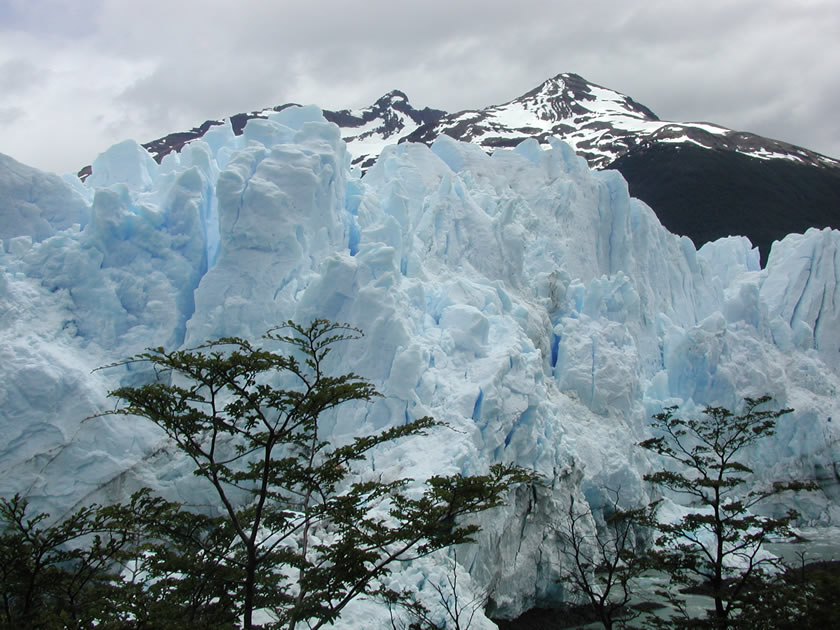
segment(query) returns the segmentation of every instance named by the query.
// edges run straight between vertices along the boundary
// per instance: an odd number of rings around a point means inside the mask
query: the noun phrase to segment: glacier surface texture
[[[765,269],[747,239],[732,236],[696,250],[691,241],[665,231],[651,209],[630,195],[617,171],[594,172],[561,141],[544,150],[533,140],[488,156],[480,148],[441,136],[431,147],[409,143],[387,147],[363,179],[353,170],[338,128],[323,119],[317,107],[291,108],[250,122],[240,137],[224,124],[158,164],[132,140],[115,146],[97,158],[87,182],[45,174],[0,155],[0,435],[0,495],[23,491],[37,507],[58,515],[83,502],[119,500],[142,485],[191,504],[212,504],[212,497],[154,426],[122,417],[85,419],[113,407],[108,390],[151,378],[137,366],[91,371],[158,344],[174,350],[228,334],[255,339],[280,322],[326,318],[361,327],[367,336],[331,356],[331,371],[353,371],[373,381],[384,396],[373,404],[345,409],[327,420],[325,431],[335,440],[430,414],[449,427],[372,455],[376,474],[422,478],[437,473],[481,473],[493,462],[515,462],[545,476],[545,486],[519,489],[506,507],[481,515],[480,544],[457,551],[461,588],[488,592],[500,617],[564,598],[557,518],[568,513],[569,501],[588,502],[597,516],[615,488],[629,506],[652,498],[641,476],[658,465],[634,444],[649,436],[648,418],[666,406],[736,405],[742,397],[769,394],[796,411],[780,420],[777,434],[748,455],[759,479],[818,478],[824,490],[796,501],[804,519],[814,524],[840,523],[840,404],[837,397],[840,365],[840,232],[811,230],[775,243]],[[414,563],[395,578],[422,591],[428,580],[441,579],[450,559]],[[363,614],[364,601],[346,614]]]

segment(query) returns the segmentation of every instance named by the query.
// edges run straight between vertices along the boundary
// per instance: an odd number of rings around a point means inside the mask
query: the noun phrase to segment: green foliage
[[[186,511],[179,505],[152,496],[144,489],[132,498],[140,507],[137,513],[136,526],[139,533],[132,554],[123,559],[117,606],[124,612],[123,617],[132,621],[119,627],[150,628],[165,630],[184,628],[211,629],[230,629],[239,627],[236,599],[241,591],[241,572],[229,564],[231,534],[224,519]]]
[[[43,513],[31,516],[27,500],[17,495],[10,499],[0,499],[0,580],[3,596],[3,609],[0,615],[0,628],[28,629],[33,628],[58,628],[121,627],[124,619],[113,603],[121,597],[119,570],[124,560],[134,555],[137,532],[136,518],[141,507],[137,496],[128,505],[92,506],[80,509],[55,524],[50,524],[49,514]]]
[[[753,630],[799,630],[803,628],[831,628],[840,616],[840,600],[836,597],[840,589],[840,577],[837,562],[819,562],[807,565],[803,561],[801,567],[786,567],[783,572],[770,576],[759,576],[748,585],[741,597],[742,614],[732,627]]]
[[[435,476],[427,481],[423,493],[409,492],[410,479],[360,480],[353,472],[353,464],[364,460],[370,449],[409,436],[422,435],[440,424],[428,417],[356,438],[350,444],[335,446],[322,439],[318,424],[323,413],[350,401],[369,401],[378,394],[370,383],[352,373],[331,377],[324,372],[324,361],[335,343],[360,337],[359,330],[319,319],[306,328],[291,322],[266,334],[266,342],[291,346],[292,354],[275,353],[239,338],[224,338],[193,349],[170,352],[156,347],[123,363],[151,363],[160,377],[157,382],[139,387],[123,387],[110,393],[124,403],[115,413],[145,417],[159,426],[194,463],[195,473],[213,486],[223,508],[222,518],[211,522],[187,516],[178,531],[194,532],[178,539],[199,547],[206,565],[194,575],[179,560],[195,550],[165,544],[153,555],[164,563],[146,562],[143,570],[155,577],[154,587],[167,597],[182,599],[210,574],[213,594],[203,591],[196,596],[203,602],[240,602],[245,628],[254,627],[254,611],[265,610],[275,619],[271,627],[294,628],[300,621],[315,629],[336,620],[344,607],[356,596],[376,590],[376,580],[388,573],[393,562],[424,555],[447,546],[468,541],[477,527],[460,523],[457,518],[500,505],[512,484],[530,481],[534,478],[517,467],[496,465],[485,476]],[[186,570],[187,583],[177,583],[165,576]]]
[[[639,444],[644,448],[662,456],[676,467],[646,475],[646,479],[686,498],[694,509],[675,522],[651,522],[658,532],[657,544],[662,549],[656,555],[661,568],[669,572],[673,581],[680,585],[706,584],[715,604],[706,621],[686,620],[685,624],[691,627],[705,626],[729,628],[742,609],[741,596],[750,582],[774,561],[761,555],[762,544],[772,535],[790,535],[789,523],[799,515],[793,510],[778,519],[753,514],[752,508],[770,496],[789,490],[815,489],[813,484],[796,481],[772,484],[768,487],[748,489],[753,471],[739,458],[747,447],[774,433],[777,419],[792,410],[760,409],[772,400],[766,396],[758,399],[746,398],[743,411],[739,414],[721,407],[707,407],[702,417],[685,419],[676,416],[676,408],[669,408],[653,417],[653,426],[662,434]],[[669,597],[679,610],[684,610],[681,600],[671,593]]]

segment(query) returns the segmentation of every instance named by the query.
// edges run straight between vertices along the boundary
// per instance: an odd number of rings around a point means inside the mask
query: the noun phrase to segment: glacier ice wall
[[[154,344],[173,348],[224,335],[256,336],[288,319],[330,318],[363,328],[367,337],[333,357],[335,371],[352,370],[372,380],[385,396],[371,405],[350,408],[327,420],[334,440],[430,414],[449,427],[372,456],[376,474],[423,477],[436,473],[478,473],[495,461],[516,462],[545,476],[545,485],[518,490],[508,506],[482,517],[481,544],[458,551],[458,563],[478,589],[489,588],[497,614],[510,616],[536,603],[563,598],[556,519],[572,501],[587,501],[597,514],[613,487],[629,505],[649,498],[641,477],[652,465],[634,444],[647,436],[649,415],[673,403],[692,409],[709,404],[733,406],[744,396],[768,393],[797,411],[780,421],[778,434],[749,455],[760,480],[792,476],[820,479],[824,490],[797,503],[807,520],[826,523],[840,520],[840,405],[837,397],[840,362],[840,232],[811,230],[775,243],[765,270],[747,239],[733,236],[701,247],[667,232],[615,171],[594,172],[561,141],[543,151],[534,140],[491,155],[443,136],[430,147],[408,144],[388,147],[363,180],[353,171],[338,129],[311,107],[289,109],[249,123],[241,137],[222,125],[157,165],[134,141],[118,144],[98,158],[86,183],[57,179],[0,156],[0,336],[0,431],[0,495],[22,490],[40,507],[59,513],[83,501],[119,499],[142,484],[194,504],[212,500],[154,427],[124,418],[85,419],[112,406],[104,394],[118,384],[142,382],[149,375],[126,367],[91,372]]]

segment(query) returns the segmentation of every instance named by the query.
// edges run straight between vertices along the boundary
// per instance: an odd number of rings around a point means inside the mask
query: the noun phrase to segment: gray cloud
[[[38,67],[26,59],[15,58],[0,64],[0,98],[11,100],[17,94],[43,83],[48,79],[49,71]]]
[[[17,107],[7,107],[9,108],[0,107],[0,126],[10,125],[25,118],[26,114],[25,110]]]
[[[289,101],[316,103],[328,108],[365,106],[394,87],[404,90],[416,106],[432,106],[454,111],[508,101],[559,72],[574,71],[594,82],[628,94],[666,119],[709,121],[774,137],[840,157],[840,126],[835,115],[840,81],[833,66],[840,57],[840,15],[832,0],[735,0],[724,3],[688,3],[654,0],[642,4],[605,0],[523,0],[515,5],[477,0],[396,4],[387,0],[288,2],[252,0],[233,4],[216,0],[148,0],[142,3],[103,2],[96,11],[78,11],[57,45],[55,26],[26,41],[33,64],[51,68],[60,55],[80,55],[74,71],[53,72],[41,96],[59,99],[69,111],[78,110],[76,134],[88,133],[89,139],[75,141],[95,152],[130,133],[142,141],[225,115]],[[69,12],[70,0],[15,0],[19,15],[26,5],[26,34],[48,4]],[[102,71],[119,74],[119,80],[98,76],[97,101],[85,93],[92,78],[85,66],[98,56],[107,61]],[[23,57],[0,42],[0,64]],[[31,109],[33,100],[17,102],[7,97],[3,106]],[[68,37],[79,44],[81,53],[67,46]]]
[[[151,125],[196,124],[203,122],[195,117],[235,113],[271,105],[276,85],[294,82],[294,74],[287,67],[263,59],[243,57],[218,60],[211,68],[207,68],[200,57],[186,57],[179,64],[159,63],[152,73],[140,79],[116,96],[116,100],[126,111],[134,114],[142,123]]]
[[[15,31],[31,33],[43,38],[77,38],[95,33],[95,20],[91,18],[100,11],[104,0],[35,0],[4,0],[0,5],[0,31]]]

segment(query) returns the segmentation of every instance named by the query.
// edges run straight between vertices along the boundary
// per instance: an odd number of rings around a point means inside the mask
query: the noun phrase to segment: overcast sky
[[[590,81],[631,96],[668,121],[707,121],[783,140],[840,158],[840,9],[837,0],[647,0],[643,3],[624,0],[429,0],[401,3],[390,0],[141,0],[0,0],[0,151],[33,166],[62,173],[79,169],[111,144],[128,137],[144,142],[219,117],[288,102],[314,103],[329,109],[367,106],[390,89],[402,89],[415,107],[429,106],[454,111],[507,102],[561,72],[576,72]]]

